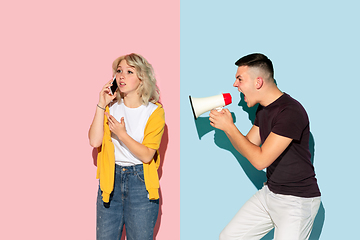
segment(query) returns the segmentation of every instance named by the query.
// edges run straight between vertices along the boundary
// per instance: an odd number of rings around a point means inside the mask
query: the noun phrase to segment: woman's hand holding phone
[[[98,105],[104,108],[116,97],[117,93],[116,90],[113,95],[110,89],[113,85],[114,78],[115,80],[116,83],[116,78],[114,77],[113,79],[106,83],[103,87],[99,95],[99,101]]]

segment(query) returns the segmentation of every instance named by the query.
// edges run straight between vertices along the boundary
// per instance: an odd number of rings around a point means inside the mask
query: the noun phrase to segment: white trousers
[[[309,237],[313,226],[314,220],[319,208],[321,200],[320,197],[310,198],[305,198],[288,195],[276,194],[270,191],[267,185],[266,185],[247,201],[220,234],[220,240],[247,240],[260,239],[275,227],[274,238],[276,240],[307,240]]]

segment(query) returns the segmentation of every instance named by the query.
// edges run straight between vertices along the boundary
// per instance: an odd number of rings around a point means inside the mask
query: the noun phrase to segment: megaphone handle
[[[219,112],[221,112],[223,108],[224,107],[218,107],[214,109],[217,110]]]

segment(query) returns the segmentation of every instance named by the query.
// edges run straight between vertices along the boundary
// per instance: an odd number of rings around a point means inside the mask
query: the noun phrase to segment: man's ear
[[[264,82],[263,78],[262,77],[258,77],[256,80],[256,89],[258,90],[263,86]]]

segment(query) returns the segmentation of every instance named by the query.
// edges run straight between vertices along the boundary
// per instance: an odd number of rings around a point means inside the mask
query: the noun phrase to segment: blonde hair
[[[135,68],[138,78],[142,81],[138,89],[139,94],[141,98],[143,104],[146,105],[150,102],[154,103],[159,100],[160,92],[158,87],[157,87],[153,69],[151,64],[142,56],[134,53],[133,53],[119,57],[113,62],[112,66],[113,72],[113,76],[115,76],[118,66],[122,60],[126,60],[126,63],[130,66]],[[123,97],[120,93],[119,88],[118,91],[117,98],[119,102]]]

